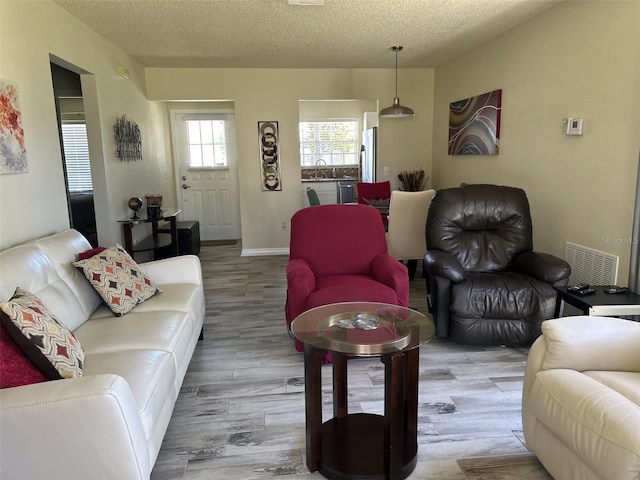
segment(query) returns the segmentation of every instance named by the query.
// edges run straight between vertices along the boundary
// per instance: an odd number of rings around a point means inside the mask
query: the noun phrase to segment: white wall
[[[250,250],[286,248],[289,242],[289,230],[280,228],[302,205],[301,198],[298,132],[299,100],[350,99],[380,100],[382,106],[391,105],[393,98],[395,77],[392,69],[189,69],[147,68],[146,73],[147,97],[156,101],[231,100],[235,106],[238,146],[241,207],[241,221],[243,248]],[[397,183],[396,174],[405,169],[423,168],[429,173],[431,169],[431,143],[433,112],[433,69],[401,69],[399,73],[399,92],[403,103],[412,107],[416,112],[416,117],[405,119],[381,119],[379,129],[379,166],[378,179],[384,179],[383,168],[388,165],[390,172],[389,179]],[[265,192],[261,190],[256,123],[261,120],[275,120],[279,122],[279,146],[282,174],[282,192]]]
[[[433,156],[433,181],[436,188],[455,186],[462,182],[483,182],[518,186],[526,189],[531,204],[534,227],[534,247],[563,257],[565,241],[569,241],[620,256],[619,285],[627,282],[636,177],[640,137],[640,1],[585,2],[562,2],[510,31],[437,68],[435,78],[435,118]],[[499,88],[503,90],[500,154],[496,156],[447,156],[448,103]],[[568,137],[561,133],[562,118],[570,116],[584,117],[584,136]]]
[[[0,248],[5,248],[32,238],[63,230],[69,227],[58,132],[49,62],[52,55],[87,73],[82,78],[94,178],[99,240],[102,245],[122,241],[122,232],[117,220],[131,212],[126,207],[128,198],[173,189],[165,175],[167,164],[164,106],[147,100],[144,95],[144,70],[128,56],[51,1],[0,1],[0,78],[18,83],[29,171],[25,174],[0,176]],[[142,132],[144,159],[138,162],[121,162],[116,159],[113,126],[116,118],[123,114],[137,122]],[[126,81],[116,75],[118,64],[130,69],[131,79]],[[143,234],[141,227],[134,230],[137,238]]]

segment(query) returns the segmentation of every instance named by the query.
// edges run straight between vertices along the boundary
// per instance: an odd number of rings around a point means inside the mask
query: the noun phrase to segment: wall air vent
[[[619,257],[614,255],[592,249],[569,242],[566,242],[565,251],[565,260],[570,264],[572,271],[569,281],[569,285],[574,285],[578,283],[586,283],[592,285],[617,285],[617,280]]]

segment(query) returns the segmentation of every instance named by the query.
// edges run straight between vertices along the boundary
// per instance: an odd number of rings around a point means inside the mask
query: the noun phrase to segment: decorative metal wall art
[[[26,152],[24,141],[24,132],[22,126],[22,120],[18,92],[18,87],[16,83],[0,80],[0,174],[16,174],[28,172]]]
[[[114,126],[114,133],[116,144],[116,157],[121,161],[132,161],[141,160],[143,155],[141,133],[137,124],[133,121],[127,119],[125,115],[120,116],[122,117],[118,117]]]
[[[278,121],[258,121],[258,134],[260,150],[260,159],[262,175],[262,191],[281,191],[282,187],[280,173],[280,166],[278,146]]]
[[[448,154],[453,155],[493,155],[499,153],[501,102],[502,90],[500,89],[477,96],[454,102],[450,104],[449,133]]]

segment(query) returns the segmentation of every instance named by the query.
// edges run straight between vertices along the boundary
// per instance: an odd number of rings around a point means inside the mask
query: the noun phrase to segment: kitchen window
[[[299,122],[300,145],[300,158],[301,166],[334,166],[357,165],[359,152],[358,135],[358,120],[320,120],[318,121],[303,121]]]

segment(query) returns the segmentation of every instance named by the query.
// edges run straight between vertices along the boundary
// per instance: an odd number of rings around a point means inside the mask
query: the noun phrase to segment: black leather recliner
[[[431,295],[432,311],[438,337],[447,338],[460,343],[484,345],[529,345],[541,334],[541,322],[554,316],[556,293],[552,286],[566,286],[571,270],[568,263],[554,256],[533,251],[532,225],[527,197],[523,189],[494,185],[462,185],[461,187],[438,190],[431,203],[426,226],[427,251],[423,261]]]

